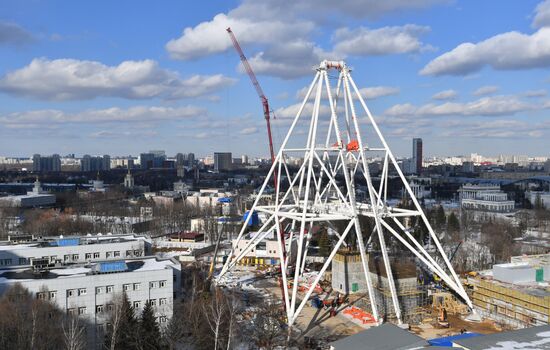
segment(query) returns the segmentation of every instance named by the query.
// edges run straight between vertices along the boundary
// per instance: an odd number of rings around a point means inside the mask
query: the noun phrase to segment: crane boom
[[[233,45],[235,49],[238,53],[240,57],[242,63],[257,93],[261,101],[263,108],[264,117],[266,121],[269,143],[271,159],[273,163],[275,160],[272,137],[270,121],[270,111],[269,104],[268,100],[263,91],[253,71],[232,30],[228,27],[226,30],[231,38]]]
[[[229,26],[226,30],[230,37],[234,47],[240,57],[242,63],[261,101],[263,109],[264,117],[266,121],[270,152],[272,164],[275,164],[275,156],[272,137],[270,119],[270,109],[268,100],[263,91],[247,59],[230,27]],[[280,263],[280,273],[283,274],[282,267],[286,260],[286,248],[284,229],[283,231],[282,226],[279,222],[279,231],[282,244],[282,253],[283,259]],[[275,192],[278,190],[278,181],[276,173],[273,174]],[[281,295],[285,295],[284,287],[281,279],[280,278],[279,283],[281,290]],[[286,312],[286,303],[282,302],[283,308]]]

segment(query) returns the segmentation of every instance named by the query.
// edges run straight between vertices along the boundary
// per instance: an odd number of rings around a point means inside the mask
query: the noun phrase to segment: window
[[[106,306],[106,310],[109,312],[113,311],[114,307],[114,305],[112,304],[107,304]]]
[[[92,259],[92,253],[86,253],[85,255],[85,259],[88,260]]]
[[[56,299],[57,295],[57,291],[50,291],[49,294],[49,299],[51,300]]]
[[[105,312],[104,311],[104,306],[102,305],[96,305],[96,314],[101,313]]]
[[[0,266],[7,266],[12,264],[12,259],[4,259],[0,260]]]
[[[67,313],[69,316],[73,316],[76,315],[76,309],[74,308],[69,308],[68,310],[67,308]]]
[[[78,261],[79,259],[79,254],[73,254],[72,256],[72,260],[74,261]]]
[[[46,300],[48,293],[46,292],[38,292],[37,294],[36,292],[37,299],[42,300]]]
[[[78,289],[78,294],[79,296],[86,295],[87,293],[87,292],[86,288],[82,288]]]
[[[27,259],[25,258],[19,258],[19,265],[26,265],[27,263]]]
[[[132,251],[131,250],[127,250],[126,253],[126,257],[131,257],[132,255]]]
[[[159,281],[159,287],[162,288],[166,286],[166,280],[162,280],[164,281]]]
[[[112,257],[112,252],[106,252],[106,258],[108,259]]]
[[[102,333],[104,332],[104,328],[103,324],[96,324],[96,332],[98,333]]]
[[[77,291],[74,289],[70,289],[68,290],[67,291],[67,297],[71,297],[75,296]]]
[[[88,312],[87,311],[86,307],[79,307],[78,310],[78,315],[84,315]]]
[[[114,257],[120,257],[120,251],[114,251],[113,254],[114,252]]]
[[[167,303],[167,299],[165,298],[160,298],[159,301],[159,305],[166,305]]]
[[[140,302],[138,301],[134,301],[133,304],[134,309],[139,309],[140,307]]]
[[[158,288],[157,287],[157,282],[150,282],[150,289]]]
[[[102,294],[103,292],[103,287],[96,287],[96,295]]]
[[[155,305],[156,307],[157,303],[156,299],[151,299],[150,301],[149,299],[149,304],[154,307]]]
[[[167,317],[165,316],[160,316],[159,319],[160,323],[166,323],[167,321]]]
[[[124,284],[123,286],[123,290],[125,291],[129,291],[131,287],[131,285],[129,284]]]
[[[141,256],[141,251],[139,250],[134,250],[134,256],[138,257]]]
[[[100,253],[98,252],[94,252],[93,255],[94,259],[99,259],[100,257]]]
[[[106,293],[113,293],[114,289],[114,286],[113,285],[109,285],[107,286],[106,287]]]
[[[141,283],[134,283],[133,286],[133,290],[140,290],[141,286]]]
[[[66,262],[70,260],[70,255],[64,255],[64,261]]]

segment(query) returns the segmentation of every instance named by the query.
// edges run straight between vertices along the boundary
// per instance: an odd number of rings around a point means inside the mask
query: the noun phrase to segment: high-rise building
[[[42,156],[39,154],[33,154],[33,172],[61,172],[61,159],[59,154],[54,154],[50,156]]]
[[[180,167],[184,165],[186,159],[186,155],[185,155],[181,153],[177,153],[175,157],[176,161],[176,167]]]
[[[214,155],[214,170],[217,171],[223,171],[230,170],[232,165],[232,153],[230,152],[215,152]]]
[[[423,146],[422,139],[420,138],[413,138],[412,162],[412,172],[416,174],[421,174],[422,170],[423,154]]]
[[[188,153],[187,157],[187,161],[189,166],[193,166],[195,162],[195,157],[194,153]]]
[[[248,156],[246,155],[242,155],[241,158],[241,162],[243,165],[247,165],[249,161],[248,158]]]
[[[111,160],[109,155],[104,155],[103,157],[99,156],[91,156],[86,154],[82,157],[81,162],[81,171],[85,172],[106,171],[111,170]]]

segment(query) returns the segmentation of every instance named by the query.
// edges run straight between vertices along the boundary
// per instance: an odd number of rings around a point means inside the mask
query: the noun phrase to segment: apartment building
[[[173,314],[173,300],[179,296],[181,283],[181,268],[179,262],[173,259],[161,259],[153,257],[138,258],[82,264],[38,271],[28,267],[6,268],[0,271],[0,294],[4,293],[7,289],[17,283],[21,285],[32,293],[39,299],[48,300],[53,303],[64,312],[71,315],[79,316],[86,326],[86,335],[88,343],[88,348],[99,348],[103,343],[103,334],[106,329],[110,313],[113,309],[116,301],[121,295],[126,294],[137,315],[141,313],[146,303],[151,303],[154,308],[158,321],[161,326],[166,324]]]

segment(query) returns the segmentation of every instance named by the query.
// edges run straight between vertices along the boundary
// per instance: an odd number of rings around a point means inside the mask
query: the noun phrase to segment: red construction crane
[[[261,101],[263,107],[264,117],[266,121],[267,130],[269,142],[270,153],[272,164],[274,164],[275,158],[270,121],[270,110],[268,100],[263,91],[247,59],[230,27],[226,29],[228,33],[246,71]],[[281,224],[279,228],[283,252],[283,262],[286,262],[285,236]],[[278,183],[275,169],[273,173],[275,192],[278,188]],[[281,295],[285,295],[283,283],[280,280]],[[286,304],[283,300],[283,306],[286,312]]]
[[[239,55],[243,65],[261,101],[263,107],[264,115],[266,122],[269,141],[270,153],[272,164],[275,160],[271,130],[270,119],[270,110],[268,100],[263,91],[253,71],[232,30],[229,27],[226,29],[230,37],[235,48]]]

